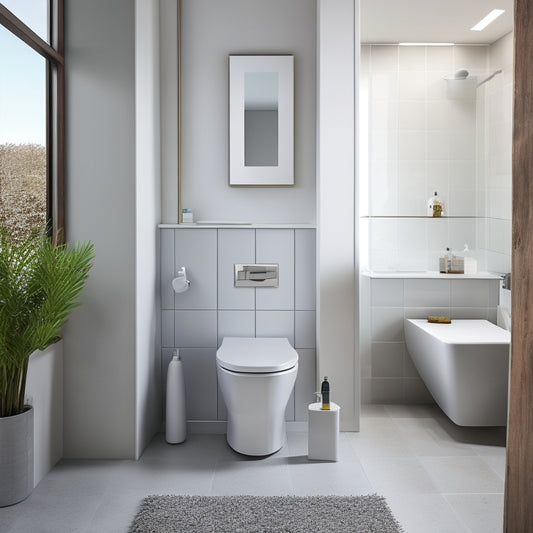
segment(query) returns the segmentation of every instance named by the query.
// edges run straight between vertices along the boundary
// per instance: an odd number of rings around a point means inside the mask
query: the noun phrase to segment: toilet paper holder
[[[190,282],[187,278],[186,266],[179,267],[176,277],[172,280],[172,284],[173,290],[177,293],[182,293],[186,291],[190,288]]]

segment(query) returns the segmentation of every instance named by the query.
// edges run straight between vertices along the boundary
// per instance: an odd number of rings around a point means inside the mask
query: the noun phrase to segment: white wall
[[[135,325],[136,421],[136,458],[140,455],[155,433],[159,430],[161,421],[160,366],[159,357],[160,329],[159,312],[160,304],[156,287],[159,280],[159,237],[157,226],[160,220],[161,207],[160,130],[159,3],[151,0],[136,0],[135,23],[135,55],[136,141],[136,182],[135,186],[136,202],[135,222],[136,226],[135,295]]]
[[[243,220],[255,222],[315,223],[315,163],[316,13],[315,0],[269,0],[183,0],[182,9],[182,177],[183,207],[193,208],[196,220]],[[295,186],[288,188],[229,188],[228,180],[228,54],[295,54]],[[165,212],[165,222],[176,222],[175,214]],[[166,46],[176,46],[170,41]],[[163,62],[162,71],[167,67]]]
[[[367,215],[371,217],[363,221],[368,225],[369,246],[367,267],[371,270],[438,270],[438,258],[447,247],[462,251],[464,243],[476,249],[476,217],[478,213],[476,191],[476,101],[475,80],[446,82],[443,78],[459,68],[467,68],[472,76],[486,74],[488,67],[488,46],[416,47],[365,45],[362,49],[362,83],[365,88],[366,100],[360,104],[368,109],[368,124],[364,134],[368,139],[368,174],[360,177],[368,183]],[[428,198],[436,191],[444,204],[444,214],[455,218],[425,219]]]
[[[318,168],[317,209],[318,213],[317,278],[318,290],[317,313],[317,349],[319,378],[327,375],[331,385],[331,400],[341,406],[341,430],[358,430],[359,386],[357,353],[355,345],[356,317],[355,313],[356,299],[355,200],[355,152],[356,50],[359,46],[356,25],[358,14],[358,2],[353,0],[318,0],[318,129],[317,164]]]
[[[64,333],[64,352],[65,356],[64,453],[66,457],[135,458],[136,404],[135,355],[136,338],[135,327],[136,248],[135,229],[135,44],[134,3],[129,0],[69,0],[65,5],[66,79],[66,215],[67,238],[71,241],[90,239],[95,242],[96,260],[82,296],[82,306],[73,312]]]
[[[478,234],[479,248],[484,251],[487,270],[497,272],[511,272],[512,180],[512,117],[513,79],[513,34],[509,33],[490,46],[489,51],[489,67],[487,74],[502,69],[502,73],[497,75],[478,89],[478,111],[484,118],[482,136],[479,140],[479,162],[483,172],[478,172],[478,202],[481,214],[484,218],[478,225]]]
[[[161,201],[161,221],[167,223],[178,223],[178,137],[179,133],[178,122],[178,4],[176,0],[160,0],[160,25],[159,29],[160,41],[160,107],[162,111],[160,118],[161,124],[161,186],[162,190]]]

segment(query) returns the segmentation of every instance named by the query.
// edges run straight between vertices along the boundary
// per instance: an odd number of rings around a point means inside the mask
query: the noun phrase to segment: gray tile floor
[[[329,494],[352,495],[377,493],[386,497],[393,512],[407,533],[502,532],[505,455],[503,428],[460,428],[454,425],[434,406],[372,406],[363,406],[360,433],[341,433],[339,449],[340,459],[337,463],[309,462],[307,458],[307,433],[289,432],[286,446],[276,454],[262,459],[251,459],[238,455],[228,448],[223,435],[190,435],[184,444],[171,446],[165,443],[162,435],[156,436],[139,461],[117,460],[63,460],[45,477],[27,500],[12,507],[0,509],[0,531],[4,533],[126,532],[141,499],[148,494],[189,494],[212,495],[242,494],[259,495],[306,495]]]

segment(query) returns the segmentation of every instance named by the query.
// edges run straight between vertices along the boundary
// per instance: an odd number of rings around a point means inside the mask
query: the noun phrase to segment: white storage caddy
[[[308,459],[313,460],[338,461],[339,420],[340,407],[336,404],[330,401],[330,410],[321,410],[321,402],[308,405]]]

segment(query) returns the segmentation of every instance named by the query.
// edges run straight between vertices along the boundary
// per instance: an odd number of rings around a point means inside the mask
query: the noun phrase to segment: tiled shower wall
[[[218,387],[215,361],[216,351],[225,336],[271,337],[286,337],[299,354],[299,368],[295,386],[286,411],[286,419],[290,421],[303,421],[307,419],[307,406],[314,401],[316,375],[315,364],[315,280],[316,276],[315,229],[201,228],[197,227],[161,228],[161,298],[162,350],[161,354],[163,393],[167,369],[174,347],[180,348],[185,378],[187,419],[201,421],[226,421],[226,409]],[[279,288],[234,288],[234,263],[279,263]],[[182,265],[186,267],[191,286],[187,292],[175,295],[170,282]]]
[[[459,68],[466,68],[472,76],[485,74],[488,69],[488,46],[406,47],[394,45],[364,45],[361,51],[361,85],[363,110],[367,116],[367,124],[362,126],[362,136],[367,137],[368,147],[362,150],[363,155],[368,154],[367,171],[362,172],[361,180],[368,183],[366,196],[362,198],[361,215],[370,217],[362,220],[362,228],[367,228],[369,240],[367,266],[370,270],[438,270],[438,255],[447,247],[462,251],[464,242],[476,249],[476,171],[475,162],[476,100],[475,79],[450,85],[443,79]],[[436,190],[444,204],[444,214],[448,217],[437,220],[425,218],[427,202]]]
[[[427,390],[416,369],[407,350],[404,339],[404,318],[427,318],[428,315],[449,316],[453,319],[487,319],[496,323],[496,310],[499,299],[499,279],[462,279],[372,278],[366,275],[361,277],[360,293],[362,308],[367,311],[361,313],[361,332],[360,345],[361,353],[362,403],[433,403],[433,399]]]

